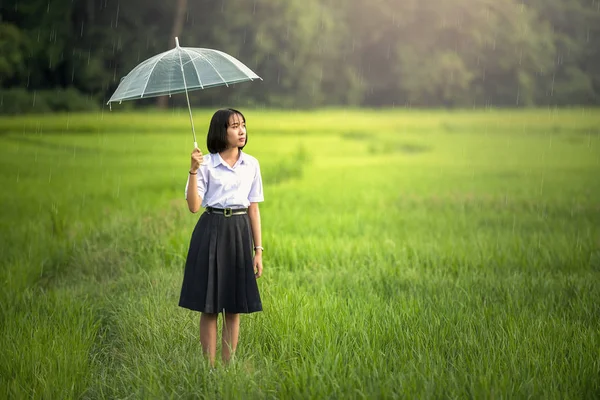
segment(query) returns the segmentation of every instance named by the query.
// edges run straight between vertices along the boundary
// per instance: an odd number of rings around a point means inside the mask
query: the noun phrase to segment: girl
[[[186,264],[179,305],[202,313],[200,320],[200,338],[203,352],[213,367],[215,362],[218,314],[224,312],[222,335],[222,360],[226,364],[235,352],[238,340],[240,318],[238,314],[263,311],[256,280],[262,275],[261,222],[258,203],[264,201],[261,174],[258,160],[242,151],[247,142],[245,118],[241,112],[233,109],[221,109],[214,114],[211,120],[207,138],[208,155],[204,156],[198,148],[194,149],[191,156],[191,167],[185,192],[189,211],[196,213],[202,204],[205,209],[192,234]]]

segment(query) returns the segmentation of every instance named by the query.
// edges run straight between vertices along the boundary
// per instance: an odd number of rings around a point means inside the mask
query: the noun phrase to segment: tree
[[[171,34],[169,42],[171,48],[175,47],[175,37],[179,37],[181,35],[184,23],[185,15],[187,10],[188,0],[178,0],[175,4],[175,16],[173,24],[173,28]],[[160,96],[157,100],[157,107],[163,109],[167,107],[168,101],[168,96]]]

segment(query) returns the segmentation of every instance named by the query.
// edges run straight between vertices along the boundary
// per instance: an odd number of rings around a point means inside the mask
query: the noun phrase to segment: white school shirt
[[[204,155],[204,163],[197,171],[197,175],[188,175],[185,191],[185,198],[187,198],[187,188],[190,178],[197,177],[198,194],[202,199],[202,207],[230,208],[247,208],[251,203],[264,201],[262,182],[259,163],[257,159],[245,153],[240,150],[240,155],[233,167],[229,166],[218,153]]]

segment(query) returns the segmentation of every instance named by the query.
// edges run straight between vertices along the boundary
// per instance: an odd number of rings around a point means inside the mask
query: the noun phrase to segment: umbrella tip
[[[177,47],[179,47],[179,42],[178,37],[175,37],[176,48]]]

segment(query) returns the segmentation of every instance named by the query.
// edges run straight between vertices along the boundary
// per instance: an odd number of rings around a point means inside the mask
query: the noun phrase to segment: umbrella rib
[[[200,53],[195,53],[197,54],[205,60],[215,71],[222,80],[224,84],[228,87],[229,85],[218,71],[211,62]],[[187,49],[183,49],[187,52],[188,52]],[[190,55],[190,59],[192,58]],[[189,53],[188,54],[189,56]]]
[[[237,63],[230,60],[233,65],[243,74],[247,76],[250,81],[251,81],[255,80],[249,76],[247,72],[243,71]],[[230,56],[228,54],[220,52],[221,51],[215,50],[216,52],[221,53],[226,56]]]
[[[144,88],[141,93],[139,98],[143,97],[145,91],[147,87],[150,80],[151,75],[156,66],[160,61],[163,58],[169,53],[171,52],[169,51],[166,52],[161,55],[163,56],[158,57],[156,62],[150,71],[146,82]]]
[[[204,89],[201,78],[196,66],[193,62],[193,58],[192,57],[186,49],[182,48],[180,48],[186,52],[190,58],[190,61],[188,62],[192,62],[192,66],[193,65],[197,75],[199,83],[201,88]],[[182,67],[183,69],[183,65],[182,63]],[[182,69],[182,73],[183,75],[183,71]]]

